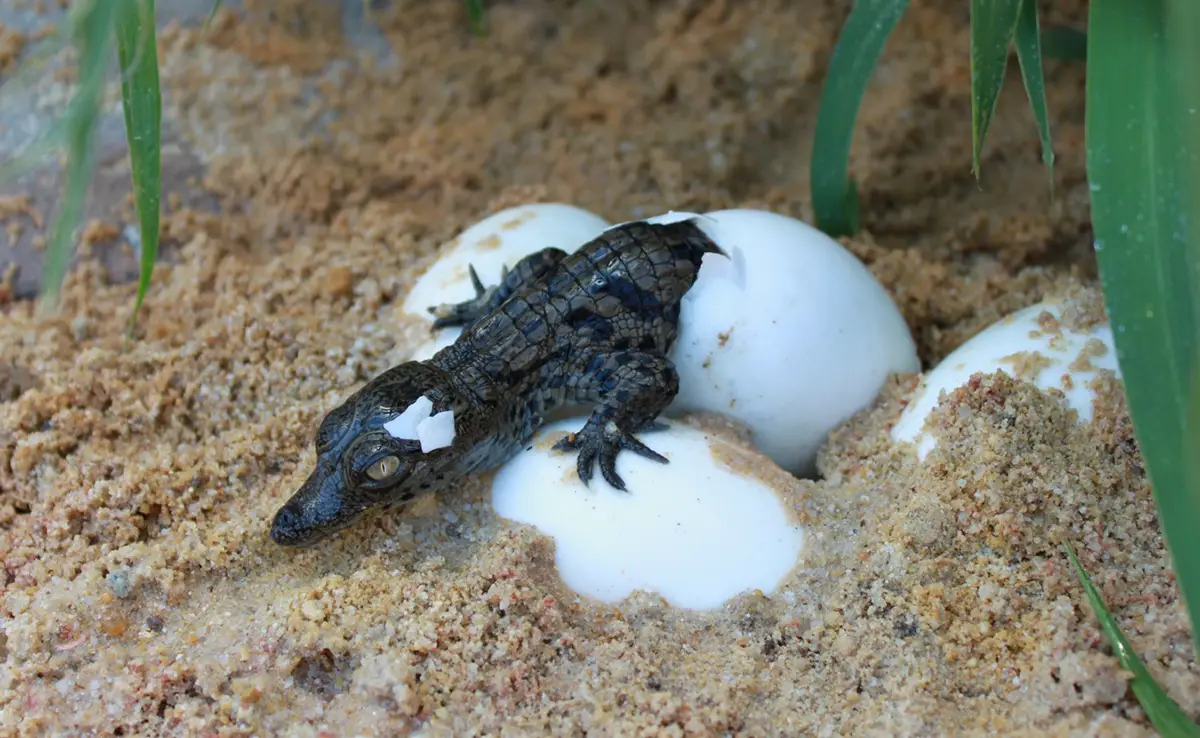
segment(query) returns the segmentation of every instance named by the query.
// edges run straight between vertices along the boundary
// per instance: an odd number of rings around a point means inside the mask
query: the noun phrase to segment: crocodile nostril
[[[295,510],[289,506],[284,506],[275,515],[270,531],[270,536],[276,543],[285,544],[295,536],[299,516]]]

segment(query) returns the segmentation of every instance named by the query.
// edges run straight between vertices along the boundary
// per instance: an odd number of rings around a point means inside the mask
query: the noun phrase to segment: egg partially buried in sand
[[[1088,386],[1101,370],[1110,370],[1120,377],[1110,326],[1106,319],[1076,330],[1063,323],[1063,305],[1055,301],[1047,301],[1016,312],[991,325],[962,344],[925,375],[890,434],[895,441],[915,443],[918,457],[922,461],[936,445],[936,437],[924,428],[926,419],[939,402],[941,392],[950,392],[967,383],[973,374],[1002,371],[1016,378],[1027,379],[1043,390],[1057,390],[1063,393],[1068,406],[1076,410],[1080,422],[1089,422],[1093,416],[1094,391]]]
[[[499,516],[531,525],[556,540],[556,565],[565,584],[577,593],[612,604],[637,590],[655,592],[676,607],[703,609],[718,607],[737,594],[756,589],[771,593],[796,564],[804,541],[804,530],[790,523],[781,498],[768,484],[733,470],[717,460],[724,455],[769,464],[768,460],[694,428],[671,422],[665,430],[642,434],[641,440],[670,460],[666,465],[625,450],[617,455],[616,470],[627,484],[628,492],[616,492],[597,474],[586,488],[576,474],[576,454],[551,451],[550,446],[564,434],[580,430],[586,415],[549,423],[535,437],[532,450],[518,454],[498,471],[493,480],[492,505]]]
[[[672,356],[680,376],[680,389],[671,412],[713,411],[737,419],[752,431],[754,445],[783,468],[800,476],[813,472],[818,451],[832,430],[874,401],[890,373],[913,373],[920,369],[915,343],[897,305],[863,263],[833,239],[799,220],[766,211],[739,209],[704,213],[696,222],[731,258],[706,254],[696,282],[682,300],[679,335]]]
[[[525,256],[547,247],[558,247],[570,253],[609,227],[608,221],[581,208],[562,203],[535,203],[508,208],[482,220],[467,229],[449,244],[438,259],[418,280],[404,301],[403,311],[433,323],[428,308],[444,303],[456,303],[474,298],[475,294],[469,274],[472,265],[486,287],[498,283],[504,267],[511,268]],[[413,360],[424,360],[451,343],[461,334],[461,327],[443,329],[416,351]]]

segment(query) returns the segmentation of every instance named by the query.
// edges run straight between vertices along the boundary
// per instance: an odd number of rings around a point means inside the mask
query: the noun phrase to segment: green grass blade
[[[222,0],[214,0],[211,10],[207,18],[203,28],[203,33],[206,35],[222,4]],[[366,0],[369,6],[370,0]]]
[[[1068,556],[1079,577],[1091,606],[1122,668],[1134,674],[1130,687],[1152,723],[1159,733],[1167,738],[1200,738],[1200,729],[1162,689],[1155,681],[1124,635],[1068,543],[1064,545]]]
[[[161,187],[161,99],[156,45],[155,0],[119,0],[115,28],[121,72],[123,109],[130,154],[134,198],[140,226],[140,271],[137,296],[127,329],[132,333],[138,312],[147,292],[158,251]]]
[[[18,154],[7,161],[0,163],[0,181],[7,180],[24,174],[51,151],[67,144],[71,131],[71,120],[68,114],[53,122],[48,129],[35,139]]]
[[[980,177],[980,157],[984,142],[1005,77],[1009,50],[1014,38],[1022,0],[972,0],[970,15],[971,50],[970,55],[973,154],[972,159],[972,171],[978,181]]]
[[[1185,139],[1197,105],[1195,85],[1182,85],[1182,71],[1170,52],[1164,0],[1092,0],[1089,7],[1086,119],[1087,163],[1097,259],[1134,428],[1154,492],[1161,524],[1179,585],[1191,618],[1193,636],[1200,650],[1200,505],[1200,493],[1188,462],[1198,452],[1187,417],[1196,368],[1200,261],[1189,255],[1189,236],[1197,226],[1190,175],[1198,167],[1197,148]],[[1184,45],[1195,44],[1200,27],[1176,28]],[[1173,18],[1170,26],[1190,22],[1186,16]]]
[[[1022,0],[1014,40],[1024,83],[1036,121],[1041,142],[1043,161],[1047,169],[1052,196],[1054,185],[1054,154],[1050,129],[1045,90],[1039,22],[1036,0]]]
[[[848,16],[832,55],[820,98],[814,138],[810,173],[814,213],[818,228],[833,236],[848,235],[858,230],[858,204],[856,188],[848,176],[848,160],[857,115],[866,86],[890,34],[908,6],[910,0],[858,0]]]
[[[0,92],[6,92],[15,87],[23,87],[27,89],[37,75],[43,72],[48,63],[58,55],[71,40],[69,24],[60,24],[55,26],[47,36],[22,50],[19,66],[0,79]]]
[[[1073,28],[1060,26],[1047,28],[1043,33],[1041,41],[1046,58],[1069,61],[1077,61],[1086,60],[1087,40],[1086,34]]]
[[[1200,28],[1200,6],[1192,0],[1167,0],[1167,42],[1169,50],[1168,63],[1178,75],[1174,96],[1182,145],[1192,156],[1183,165],[1185,186],[1182,200],[1187,213],[1184,258],[1190,278],[1192,328],[1200,327],[1200,157],[1196,153],[1200,148],[1200,46],[1195,43],[1196,35]],[[1200,511],[1200,338],[1192,346],[1191,391],[1186,424],[1184,452],[1185,464],[1185,482],[1181,492],[1189,500],[1192,512]],[[1200,613],[1197,609],[1196,590],[1200,561],[1194,559],[1184,565],[1176,561],[1176,568],[1185,567],[1193,599],[1188,601],[1197,655],[1200,656]]]
[[[468,17],[473,33],[477,36],[483,37],[486,33],[485,24],[485,14],[483,0],[465,0]]]
[[[47,244],[47,256],[43,271],[43,308],[57,307],[61,285],[72,250],[72,236],[81,219],[88,185],[95,166],[95,131],[99,117],[109,53],[114,3],[103,0],[93,0],[73,6],[70,19],[79,51],[77,65],[79,76],[75,94],[66,113],[66,137],[68,153],[64,192]]]

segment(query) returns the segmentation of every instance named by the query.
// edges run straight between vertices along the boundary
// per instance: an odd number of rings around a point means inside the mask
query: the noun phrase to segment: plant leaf
[[[1054,154],[1046,100],[1039,24],[1036,0],[1022,0],[1015,35],[1015,45],[1025,87],[1037,125],[1041,144],[1043,161],[1047,169],[1052,197],[1054,188]]]
[[[1073,28],[1062,26],[1048,27],[1042,34],[1041,41],[1046,58],[1070,61],[1079,61],[1086,60],[1087,38],[1086,34]]]
[[[161,183],[161,100],[156,43],[155,0],[119,0],[115,27],[121,72],[123,108],[130,154],[133,191],[140,228],[140,271],[137,296],[128,327],[129,335],[133,331],[137,315],[147,292],[157,255],[159,242]]]
[[[204,25],[203,33],[207,34],[222,4],[222,0],[214,0],[211,10]],[[365,0],[368,5],[369,5],[370,0]]]
[[[468,17],[473,33],[477,36],[481,37],[486,34],[485,23],[485,14],[483,0],[465,0]]]
[[[1176,103],[1176,118],[1182,147],[1191,155],[1182,162],[1184,187],[1181,198],[1186,215],[1183,256],[1190,278],[1192,336],[1196,338],[1196,329],[1200,324],[1200,156],[1196,153],[1200,148],[1200,79],[1195,70],[1200,70],[1200,47],[1194,41],[1200,29],[1200,6],[1192,0],[1168,0],[1166,6],[1167,41],[1169,50],[1168,63],[1179,76],[1172,100]],[[1200,338],[1192,343],[1190,395],[1185,404],[1187,411],[1184,440],[1184,483],[1178,493],[1193,515],[1200,516]],[[1185,564],[1179,560],[1189,552],[1180,552],[1175,541],[1167,538],[1174,554],[1177,577],[1187,579],[1185,593],[1191,617],[1196,654],[1200,658],[1200,591],[1200,563],[1195,556],[1195,548],[1191,549],[1192,558]]]
[[[970,20],[971,48],[970,54],[973,152],[972,171],[978,181],[980,177],[980,156],[984,142],[1005,77],[1009,48],[1013,41],[1022,0],[971,0]]]
[[[909,0],[858,0],[848,16],[832,55],[820,98],[814,138],[810,173],[814,214],[818,227],[832,236],[848,235],[858,230],[858,201],[855,187],[848,177],[848,161],[857,114],[865,89],[887,39],[909,4]]]
[[[114,3],[103,0],[76,3],[71,9],[70,20],[79,52],[77,66],[79,77],[75,93],[65,115],[66,140],[68,149],[64,193],[47,242],[47,256],[43,271],[42,309],[57,307],[61,285],[72,250],[73,233],[81,218],[88,185],[94,170],[94,135],[99,116],[110,45]]]
[[[1190,615],[1193,637],[1200,652],[1200,517],[1200,491],[1190,465],[1197,453],[1194,425],[1188,422],[1189,407],[1194,401],[1193,379],[1196,375],[1200,257],[1188,252],[1198,224],[1192,178],[1200,163],[1194,137],[1199,102],[1195,80],[1174,54],[1192,54],[1200,23],[1195,11],[1179,5],[1169,24],[1164,0],[1092,0],[1089,9],[1086,109],[1087,164],[1098,265],[1134,428],[1151,482],[1161,524],[1178,583]]]
[[[36,75],[45,69],[46,64],[58,54],[71,40],[69,24],[61,24],[56,26],[43,38],[22,50],[20,65],[0,80],[0,91],[8,92],[12,87],[20,87],[28,85]]]
[[[1130,687],[1155,728],[1164,736],[1171,738],[1175,736],[1191,738],[1200,737],[1200,729],[1162,689],[1155,681],[1122,632],[1115,619],[1111,614],[1069,544],[1064,543],[1067,554],[1079,577],[1091,606],[1122,668],[1134,675]]]
[[[0,180],[6,180],[19,176],[27,171],[52,150],[67,144],[71,131],[71,120],[69,114],[65,114],[60,118],[53,122],[47,130],[42,133],[28,145],[18,154],[7,161],[0,163]]]

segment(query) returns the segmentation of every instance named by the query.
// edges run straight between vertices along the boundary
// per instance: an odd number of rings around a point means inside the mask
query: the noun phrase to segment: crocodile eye
[[[609,280],[606,274],[599,271],[593,275],[588,288],[589,293],[594,294],[608,287]]]
[[[398,456],[390,455],[382,458],[371,465],[366,471],[366,475],[371,479],[375,481],[382,481],[395,474],[401,464]]]

